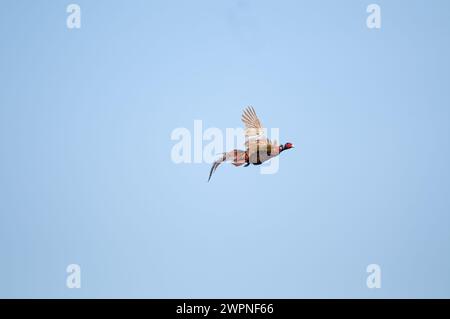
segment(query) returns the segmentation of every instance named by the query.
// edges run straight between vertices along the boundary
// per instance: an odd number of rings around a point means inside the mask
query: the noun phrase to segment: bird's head
[[[294,145],[293,144],[288,142],[289,143],[285,143],[285,144],[280,146],[280,152],[288,149],[294,148]]]

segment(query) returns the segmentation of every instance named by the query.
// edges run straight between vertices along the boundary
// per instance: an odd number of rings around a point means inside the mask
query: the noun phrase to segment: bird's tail
[[[212,175],[220,164],[226,161],[231,161],[231,163],[235,166],[240,166],[246,163],[246,152],[244,151],[238,150],[236,149],[226,153],[222,153],[220,158],[214,162],[211,168],[208,180],[208,183]]]
[[[222,155],[221,153],[221,158],[220,158],[214,162],[211,168],[209,176],[208,181],[209,182],[213,173],[216,171],[217,167],[227,159],[226,154],[228,153],[223,153]]]

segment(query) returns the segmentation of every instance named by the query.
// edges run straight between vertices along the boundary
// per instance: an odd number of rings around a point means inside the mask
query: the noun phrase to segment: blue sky
[[[0,13],[0,297],[127,297],[131,298],[216,297],[292,298],[313,297],[450,297],[450,181],[450,71],[450,26],[448,1],[159,1],[75,1],[81,6],[81,29],[68,30],[66,23],[68,1],[6,1]],[[204,127],[239,127],[242,109],[253,104],[265,125],[280,128],[281,140],[295,143],[296,149],[282,154],[278,174],[261,175],[257,167],[237,168],[223,165],[208,184],[209,164],[174,164],[170,159],[172,129],[179,127],[193,128],[193,120],[202,119]],[[366,8],[371,2],[381,5],[382,29],[372,31],[366,27]],[[382,268],[382,288],[366,288],[366,267],[374,262]],[[66,288],[66,266],[73,263],[81,265],[81,289]]]

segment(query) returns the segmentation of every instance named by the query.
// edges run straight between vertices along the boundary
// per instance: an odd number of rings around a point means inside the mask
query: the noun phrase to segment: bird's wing
[[[271,142],[265,137],[265,130],[256,114],[254,108],[250,106],[245,109],[242,115],[242,121],[245,126],[245,145],[248,150],[250,146],[257,145],[261,146]]]

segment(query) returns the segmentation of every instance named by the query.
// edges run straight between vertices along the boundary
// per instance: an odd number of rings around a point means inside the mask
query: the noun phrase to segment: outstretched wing
[[[264,145],[270,141],[265,137],[265,130],[262,125],[253,107],[249,106],[244,111],[242,115],[242,121],[245,126],[245,145],[247,149],[248,149],[254,145],[258,144],[259,145]]]
[[[242,115],[242,120],[245,126],[245,132],[246,136],[250,136],[252,137],[260,135],[264,133],[263,130],[264,130],[260,121],[256,114],[256,113],[253,107],[249,106],[244,111]]]

